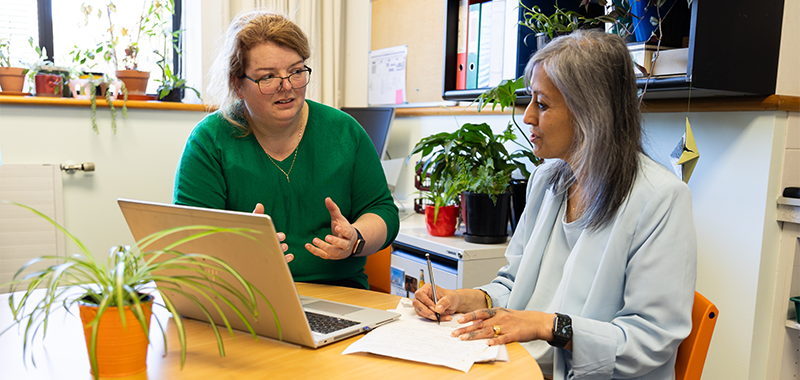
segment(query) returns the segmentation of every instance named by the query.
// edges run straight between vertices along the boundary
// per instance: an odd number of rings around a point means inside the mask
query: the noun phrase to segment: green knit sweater
[[[290,155],[283,161],[272,162],[252,134],[245,137],[218,112],[210,114],[195,127],[186,144],[176,174],[173,198],[175,204],[248,212],[252,212],[257,203],[262,203],[275,224],[276,230],[286,234],[285,242],[295,257],[289,265],[295,281],[309,281],[351,279],[367,287],[367,277],[364,272],[365,256],[341,260],[325,260],[313,255],[305,249],[304,244],[311,243],[314,236],[322,239],[331,232],[331,217],[323,201],[329,196],[339,207],[343,215],[352,223],[365,213],[378,214],[387,225],[387,237],[382,247],[388,246],[395,238],[399,229],[398,211],[393,201],[375,148],[366,132],[352,117],[338,110],[307,99],[306,104],[309,108],[308,121],[296,155]],[[288,173],[291,167],[290,183],[275,163]]]

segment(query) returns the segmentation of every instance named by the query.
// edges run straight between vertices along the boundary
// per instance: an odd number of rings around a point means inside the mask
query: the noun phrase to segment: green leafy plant
[[[574,11],[569,11],[562,9],[555,5],[555,11],[550,15],[543,14],[539,6],[528,7],[524,4],[520,2],[520,7],[523,8],[523,19],[519,21],[519,25],[527,27],[534,34],[542,33],[552,39],[561,34],[565,34],[584,27],[597,24],[598,20],[591,18],[587,18],[579,13]]]
[[[8,38],[0,38],[0,67],[11,67],[11,63],[10,46],[11,40]]]
[[[91,107],[90,116],[92,127],[95,133],[99,135],[99,129],[96,118],[97,98],[97,88],[102,82],[111,83],[111,78],[106,75],[100,78],[95,78],[91,73],[90,76],[89,80],[90,88],[89,92]],[[113,95],[111,91],[107,89],[103,94],[111,111],[111,125],[112,131],[115,135],[117,130],[116,117],[117,113],[116,108],[113,103]],[[128,92],[124,82],[118,81],[121,85],[121,91],[123,94],[123,118],[127,120],[127,108]]]
[[[192,87],[186,85],[186,79],[180,78],[174,74],[169,63],[169,57],[167,53],[168,45],[168,41],[171,42],[173,51],[180,55],[182,50],[177,45],[178,38],[182,30],[171,33],[167,31],[163,31],[163,51],[156,50],[153,52],[161,58],[157,63],[162,72],[162,78],[155,80],[161,84],[158,89],[159,99],[163,99],[173,90],[189,89],[195,92],[198,98],[202,98],[200,92]]]
[[[33,84],[36,74],[43,73],[62,76],[62,85],[54,87],[54,94],[57,94],[61,89],[66,88],[70,75],[70,69],[65,67],[57,66],[47,58],[47,49],[34,44],[34,40],[32,36],[28,40],[30,46],[37,53],[37,60],[28,64],[29,68],[27,73],[28,79]]]
[[[140,55],[140,43],[142,36],[152,37],[158,35],[168,22],[167,18],[174,14],[174,0],[152,0],[142,2],[142,12],[136,24],[130,28],[118,25],[116,16],[117,10],[116,5],[111,1],[106,2],[104,9],[95,10],[92,5],[82,4],[80,9],[84,16],[84,25],[88,25],[94,14],[97,19],[108,24],[101,41],[93,48],[86,49],[89,50],[94,49],[95,54],[101,53],[104,60],[113,66],[113,70],[119,70],[121,66],[129,70],[138,70]],[[119,54],[117,50],[121,45],[123,54]]]
[[[441,207],[458,205],[459,201],[459,196],[462,190],[458,184],[453,180],[456,178],[449,178],[450,177],[440,178],[436,182],[431,184],[428,192],[426,192],[425,197],[434,207],[434,224],[438,219],[439,210]]]
[[[511,178],[511,172],[514,170],[497,170],[492,159],[488,159],[476,168],[471,163],[459,158],[459,164],[462,169],[458,174],[455,179],[456,186],[465,191],[476,193],[480,193],[489,195],[495,205],[497,201],[497,196],[506,192]]]
[[[75,66],[76,71],[89,71],[98,65],[98,58],[103,58],[104,60],[109,61],[111,56],[110,52],[113,47],[108,41],[102,41],[97,43],[94,47],[86,48],[81,48],[77,45],[73,45],[73,50],[70,51],[68,55]]]
[[[528,136],[517,122],[515,116],[517,92],[526,88],[523,76],[515,80],[503,80],[498,86],[488,89],[472,102],[478,102],[477,108],[480,113],[487,105],[491,104],[493,111],[499,105],[501,111],[505,111],[506,106],[511,108],[511,121],[509,121],[507,129],[511,129],[512,125],[522,136]],[[520,144],[516,139],[511,139],[513,143],[519,146],[520,150],[516,151],[512,156],[515,159],[525,157],[535,166],[540,165],[543,161],[533,153],[533,144],[526,138],[527,145]],[[524,178],[528,178],[531,175],[524,165],[515,164],[520,170]]]
[[[221,316],[220,304],[224,304],[238,315],[255,338],[256,334],[244,315],[258,317],[256,293],[272,308],[268,300],[232,267],[220,259],[204,254],[185,254],[175,250],[180,245],[212,234],[228,233],[258,241],[252,234],[261,232],[248,229],[205,226],[188,226],[169,229],[154,233],[137,242],[139,249],[132,249],[128,246],[113,247],[105,263],[96,261],[83,243],[50,218],[33,208],[16,203],[49,221],[80,249],[81,253],[67,257],[55,256],[42,256],[31,260],[18,270],[9,284],[0,285],[13,293],[23,287],[22,294],[11,294],[9,304],[15,323],[0,333],[4,333],[15,325],[24,326],[23,355],[26,351],[29,340],[32,342],[40,331],[44,340],[51,313],[60,306],[68,309],[79,301],[97,304],[97,317],[89,324],[92,328],[89,349],[89,355],[93,372],[98,378],[96,348],[99,320],[110,307],[117,306],[124,327],[126,323],[122,307],[129,307],[144,332],[147,337],[149,333],[142,307],[142,297],[156,290],[152,282],[157,281],[161,290],[167,289],[183,296],[202,309],[215,332],[220,355],[224,357],[224,345],[216,322],[222,322],[233,337],[233,330],[227,319],[215,320],[198,297],[208,300]],[[184,364],[186,356],[186,337],[182,318],[175,308],[173,301],[166,293],[161,293],[163,304],[153,304],[163,307],[171,313],[176,326],[181,347],[181,368]],[[176,234],[179,239],[162,249],[144,252],[146,247],[159,240]],[[44,298],[40,301],[33,301],[32,292],[44,286]],[[160,272],[175,269],[181,270],[186,274],[166,276]],[[47,268],[34,270],[32,266],[41,262],[51,263]],[[219,275],[229,273],[235,280],[231,284]],[[243,311],[232,303],[233,298],[245,305]],[[166,345],[165,327],[159,324]],[[273,317],[280,333],[280,326],[273,310]],[[189,294],[188,289],[194,290],[198,295]]]
[[[515,169],[519,169],[527,178],[530,174],[521,158],[528,157],[538,160],[530,151],[520,150],[510,154],[504,144],[508,141],[513,141],[517,138],[510,123],[502,134],[494,134],[490,126],[486,123],[478,124],[467,123],[453,133],[443,132],[423,138],[416,145],[406,161],[407,164],[413,154],[420,153],[422,157],[415,167],[422,176],[429,176],[432,184],[436,184],[454,178],[461,172],[468,171],[475,175],[479,167],[484,166],[490,159],[495,170],[511,174]],[[464,168],[464,163],[470,163],[469,169]],[[507,187],[510,182],[510,175],[508,181],[503,185]],[[457,194],[464,190],[457,187]]]

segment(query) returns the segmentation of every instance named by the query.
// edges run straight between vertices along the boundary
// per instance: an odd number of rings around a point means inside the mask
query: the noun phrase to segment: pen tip
[[[437,324],[440,324],[440,314],[438,313],[436,313]]]

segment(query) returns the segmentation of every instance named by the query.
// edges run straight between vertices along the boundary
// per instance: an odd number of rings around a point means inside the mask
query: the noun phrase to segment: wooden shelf
[[[91,101],[87,99],[61,98],[53,97],[16,96],[0,96],[0,104],[26,105],[35,106],[79,107],[91,107]],[[209,106],[202,104],[191,104],[172,102],[150,101],[139,101],[129,100],[125,103],[127,108],[138,109],[173,110],[203,112],[211,112],[215,110]],[[108,107],[108,102],[104,99],[96,101],[97,107]],[[121,108],[124,102],[120,99],[112,102],[114,107]]]
[[[643,113],[690,112],[723,112],[746,111],[775,111],[800,112],[800,96],[771,95],[758,97],[718,97],[690,99],[661,99],[645,100],[643,106]],[[511,114],[510,108],[506,108],[504,112],[499,111],[499,107],[493,112],[489,107],[478,113],[475,105],[468,107],[463,106],[445,107],[412,107],[396,108],[396,117],[444,116],[451,115],[496,115]],[[517,106],[515,110],[516,115],[520,117],[519,123],[525,110],[525,106]]]

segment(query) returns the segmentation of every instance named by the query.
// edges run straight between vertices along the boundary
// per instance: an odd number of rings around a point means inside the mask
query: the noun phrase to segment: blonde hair
[[[209,83],[206,93],[206,100],[209,105],[219,108],[224,118],[243,131],[245,136],[251,133],[246,121],[245,108],[243,102],[237,97],[233,78],[242,78],[245,74],[247,52],[261,43],[270,43],[296,51],[304,61],[310,57],[311,51],[307,37],[303,31],[285,15],[267,11],[258,10],[241,13],[235,17],[228,28],[221,46],[208,74]]]

